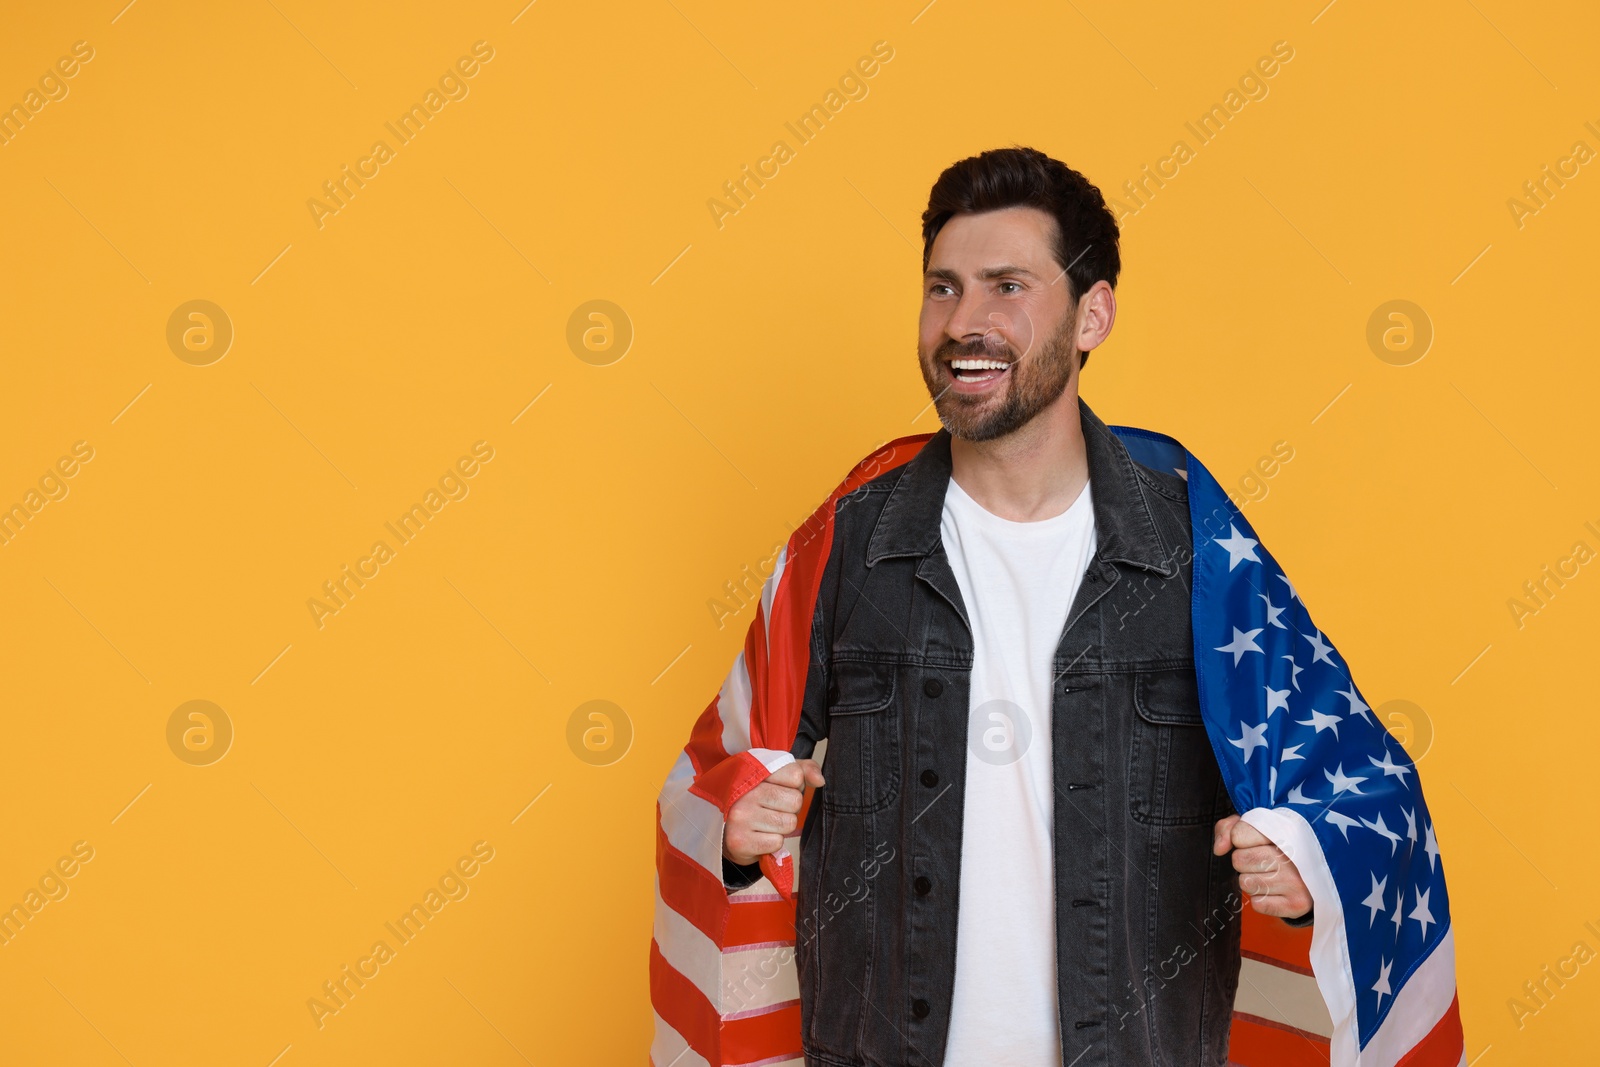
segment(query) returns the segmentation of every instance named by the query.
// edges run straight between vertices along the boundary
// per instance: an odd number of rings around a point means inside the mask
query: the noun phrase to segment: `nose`
[[[960,344],[983,343],[987,337],[989,345],[1003,344],[1005,331],[1009,325],[991,297],[978,289],[970,289],[961,296],[946,326],[946,334]]]
[[[1031,346],[1033,332],[1030,319],[1023,310],[997,294],[985,292],[980,288],[972,288],[963,293],[945,327],[946,334],[958,343],[966,345],[981,343],[996,349],[1013,348],[1019,353],[1025,353]]]

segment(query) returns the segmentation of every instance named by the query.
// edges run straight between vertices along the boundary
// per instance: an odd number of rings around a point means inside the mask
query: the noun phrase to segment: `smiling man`
[[[1399,854],[1389,827],[1327,810],[1318,832],[1293,808],[1325,774],[1334,794],[1373,792],[1343,768],[1365,764],[1365,705],[1302,608],[1284,607],[1242,515],[1202,529],[1189,508],[1197,466],[1153,459],[1152,445],[1108,428],[1077,395],[1081,368],[1115,325],[1119,232],[1100,192],[1078,172],[1032,148],[1005,148],[960,161],[939,176],[926,209],[918,363],[943,428],[892,442],[858,466],[784,546],[742,651],[662,789],[652,995],[657,1015],[656,1065],[773,1063],[802,1055],[806,1064],[963,1066],[1224,1065],[1240,968],[1241,891],[1259,914],[1309,925],[1314,897],[1297,865],[1233,805],[1315,860],[1319,886],[1335,884],[1319,850],[1355,825],[1382,831],[1363,873]],[[1347,1011],[1339,1035],[1380,1018],[1403,933],[1395,922],[1395,946],[1356,960],[1357,974],[1383,963],[1376,1006]],[[1204,547],[1209,588],[1228,582],[1232,643],[1195,633],[1226,614],[1191,596]],[[1336,721],[1315,669],[1351,708],[1344,742],[1323,734]],[[1348,912],[1342,884],[1315,899]],[[1405,810],[1414,843],[1421,794]],[[791,927],[783,909],[792,884],[798,893]],[[1438,945],[1424,921],[1418,952]],[[1329,1046],[1299,1041],[1325,1064]]]

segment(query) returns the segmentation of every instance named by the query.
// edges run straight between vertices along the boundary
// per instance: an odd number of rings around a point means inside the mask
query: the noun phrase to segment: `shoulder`
[[[903,436],[881,444],[856,464],[843,484],[858,483],[858,487],[872,485],[892,485],[909,461],[934,437],[934,432]]]
[[[1130,455],[1131,465],[1141,497],[1165,544],[1169,546],[1188,545],[1193,534],[1185,462],[1177,457],[1185,455],[1179,446],[1178,456]],[[1180,550],[1176,554],[1181,556],[1185,554]]]
[[[1188,500],[1188,487],[1186,477],[1173,470],[1160,470],[1135,460],[1133,464],[1134,470],[1141,484],[1141,489],[1148,494],[1187,510]]]
[[[933,432],[900,437],[882,444],[858,461],[830,496],[829,501],[858,503],[873,497],[881,497],[891,491],[905,472],[907,465],[935,435]]]
[[[843,525],[850,525],[851,536],[864,536],[863,530],[869,532],[891,491],[904,473],[909,462],[935,434],[925,433],[901,437],[882,443],[858,461],[828,495],[793,532],[790,543],[791,554],[817,544],[823,531],[835,532]],[[837,553],[841,538],[829,536]]]
[[[1120,426],[1109,428],[1121,451],[1125,453],[1136,478],[1141,495],[1152,510],[1167,512],[1187,518],[1189,495],[1187,480],[1188,452],[1177,440],[1166,435],[1131,427]]]

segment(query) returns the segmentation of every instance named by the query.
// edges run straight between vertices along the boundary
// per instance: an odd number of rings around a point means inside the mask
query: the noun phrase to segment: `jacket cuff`
[[[758,862],[747,865],[738,865],[724,857],[722,861],[723,869],[723,881],[726,889],[730,892],[747,888],[764,877]]]
[[[1314,921],[1314,907],[1303,916],[1297,919],[1284,918],[1282,921],[1292,927],[1300,928],[1312,925]]]

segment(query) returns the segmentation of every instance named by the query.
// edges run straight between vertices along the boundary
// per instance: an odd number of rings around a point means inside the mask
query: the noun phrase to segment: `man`
[[[1114,326],[1118,228],[1099,191],[1078,173],[1033,149],[1008,148],[960,161],[938,178],[924,216],[924,285],[917,354],[942,430],[893,442],[863,462],[784,548],[740,657],[663,789],[652,991],[657,1010],[656,1063],[746,1063],[803,1051],[807,1065],[1224,1064],[1240,967],[1240,890],[1258,914],[1309,925],[1313,897],[1294,861],[1234,811],[1202,713],[1191,612],[1189,485],[1178,471],[1142,464],[1077,395],[1080,369]],[[738,893],[766,876],[782,896],[799,879],[792,937],[797,974],[757,961],[773,944],[756,909],[786,906],[769,895]],[[784,841],[799,830],[801,859],[791,864]]]

